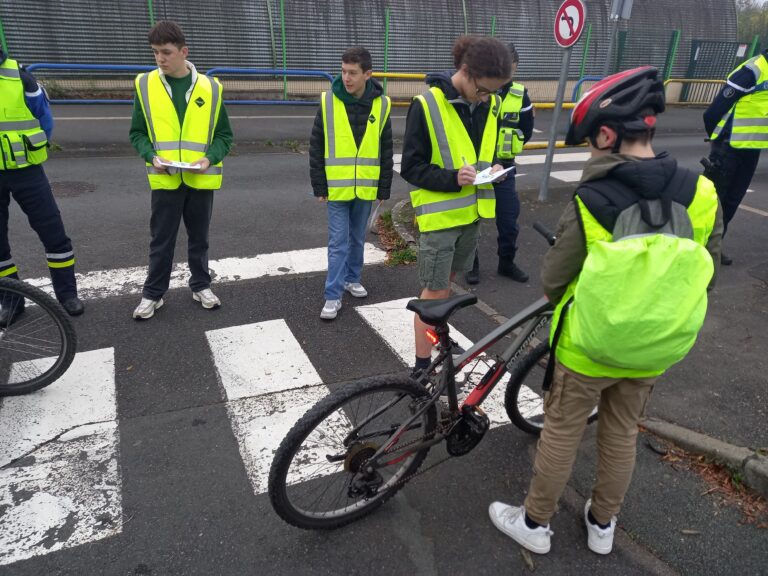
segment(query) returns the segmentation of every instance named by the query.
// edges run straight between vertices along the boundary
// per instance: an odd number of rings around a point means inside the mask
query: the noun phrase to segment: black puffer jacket
[[[459,192],[461,188],[457,182],[458,170],[443,169],[431,163],[432,154],[430,137],[420,100],[414,99],[410,106],[407,116],[402,158],[401,175],[406,181],[417,187],[437,192]],[[439,72],[427,74],[426,82],[430,87],[435,86],[440,88],[457,111],[475,147],[475,151],[479,152],[490,106],[487,102],[478,104],[471,110],[469,104],[461,98],[451,81],[452,72]]]
[[[334,80],[332,87],[334,94],[344,102],[350,124],[356,144],[359,147],[368,125],[373,99],[383,94],[382,86],[374,78],[368,81],[364,95],[360,99],[356,99],[347,93],[339,76]],[[328,189],[325,171],[325,143],[322,108],[319,108],[315,119],[310,141],[310,175],[312,187],[315,197],[328,197]],[[393,148],[391,123],[388,117],[381,136],[381,168],[377,198],[384,201],[390,197],[393,168]]]

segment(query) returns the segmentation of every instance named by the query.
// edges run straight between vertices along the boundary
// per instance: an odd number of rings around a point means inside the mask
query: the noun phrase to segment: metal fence
[[[155,21],[166,18],[178,21],[184,29],[190,48],[190,59],[203,71],[219,66],[249,68],[289,68],[338,73],[340,53],[349,45],[363,44],[372,52],[375,70],[383,72],[419,72],[452,68],[451,47],[456,36],[466,33],[484,34],[515,43],[521,59],[517,77],[528,86],[534,101],[553,101],[555,80],[559,74],[561,50],[555,45],[552,32],[554,15],[561,0],[210,0],[200,3],[176,0],[0,0],[0,36],[15,59],[28,63],[49,62],[149,65],[153,63],[145,34]],[[612,70],[622,69],[649,63],[665,70],[665,77],[688,77],[689,55],[696,42],[732,42],[736,34],[735,0],[635,0],[631,20],[621,22]],[[572,82],[585,75],[601,74],[611,35],[608,18],[611,0],[586,0],[588,29],[575,46],[569,76]],[[718,61],[712,65],[712,78],[723,77],[732,67],[733,62]],[[237,90],[263,90],[263,81],[240,79]],[[108,86],[108,78],[98,75],[90,79],[92,86]],[[420,83],[402,81],[403,90],[418,89]],[[69,89],[52,74],[55,88]]]

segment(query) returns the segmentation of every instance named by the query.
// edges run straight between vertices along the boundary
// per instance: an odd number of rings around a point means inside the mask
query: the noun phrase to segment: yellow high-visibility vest
[[[191,163],[204,157],[212,141],[222,104],[223,88],[217,79],[198,74],[190,95],[184,118],[181,124],[169,93],[163,83],[158,70],[137,75],[135,85],[153,147],[159,156],[167,160]],[[224,165],[220,162],[203,171],[169,169],[167,174],[161,173],[150,163],[145,164],[151,189],[176,189],[183,183],[195,189],[220,189]]]
[[[7,59],[0,66],[0,148],[2,156],[0,160],[0,170],[8,170],[22,168],[43,163],[47,158],[47,152],[48,142],[47,137],[40,124],[26,105],[24,88],[18,64],[15,60]]]
[[[328,201],[350,201],[357,197],[364,200],[376,200],[380,175],[381,151],[380,145],[382,132],[391,109],[391,99],[386,96],[375,97],[372,103],[371,111],[364,135],[358,148],[356,144],[344,103],[330,91],[321,93],[321,102],[325,141],[325,171],[328,187]]]
[[[756,85],[752,91],[742,96],[717,125],[711,136],[712,140],[718,139],[729,118],[733,117],[730,139],[730,146],[734,148],[760,149],[768,147],[768,62],[765,55],[761,54],[745,62],[734,70],[729,77],[742,68],[746,67],[753,71],[756,81]]]
[[[496,95],[491,96],[489,111],[481,142],[479,158],[476,154],[474,145],[458,113],[440,88],[432,87],[425,93],[415,97],[421,102],[431,141],[431,163],[446,169],[459,170],[466,161],[480,171],[492,165],[496,145],[500,98]],[[446,192],[417,189],[411,192],[411,198],[420,232],[425,232],[451,228],[471,224],[480,218],[495,218],[495,197],[493,183],[463,186],[459,192]]]
[[[513,83],[509,89],[501,104],[499,122],[500,126],[497,149],[497,158],[507,160],[512,159],[523,150],[524,136],[519,127],[520,112],[522,108],[524,92],[524,85],[517,83]]]

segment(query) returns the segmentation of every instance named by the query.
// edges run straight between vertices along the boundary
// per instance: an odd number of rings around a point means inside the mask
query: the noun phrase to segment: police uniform
[[[8,242],[8,225],[10,196],[14,198],[26,215],[44,246],[54,292],[69,314],[75,315],[83,313],[83,304],[78,298],[74,271],[75,259],[70,239],[66,234],[59,210],[42,166],[47,157],[48,141],[54,125],[46,96],[32,75],[21,68],[18,63],[0,52],[0,141],[2,160],[0,167],[0,277],[18,278],[18,270]]]

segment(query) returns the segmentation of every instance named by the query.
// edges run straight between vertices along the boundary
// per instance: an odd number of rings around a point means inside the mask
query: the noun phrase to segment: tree
[[[764,47],[768,46],[768,7],[764,3],[765,0],[736,0],[738,39],[740,42],[751,43],[753,39],[756,35],[760,37],[760,42]]]

